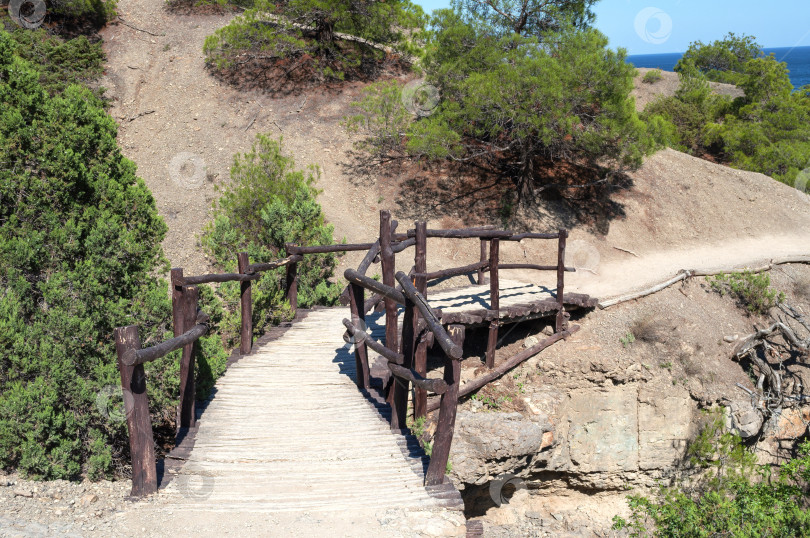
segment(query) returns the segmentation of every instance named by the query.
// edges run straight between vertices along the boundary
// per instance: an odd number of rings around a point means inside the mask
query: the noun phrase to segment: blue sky
[[[629,54],[653,54],[685,51],[690,42],[698,40],[708,42],[721,38],[730,31],[754,35],[763,47],[781,47],[810,46],[810,0],[781,0],[770,2],[743,0],[602,0],[594,7],[597,15],[596,27],[608,36],[612,48],[625,47]],[[413,0],[427,11],[449,6],[450,0]]]

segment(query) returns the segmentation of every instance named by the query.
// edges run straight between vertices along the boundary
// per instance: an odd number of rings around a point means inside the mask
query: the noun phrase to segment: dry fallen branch
[[[802,255],[793,257],[772,259],[770,263],[753,269],[735,267],[724,269],[716,269],[682,270],[674,277],[666,281],[645,290],[628,294],[598,303],[598,307],[602,309],[625,302],[643,297],[662,290],[677,282],[693,276],[710,276],[737,271],[744,269],[757,273],[768,271],[779,265],[794,263],[805,263],[810,264],[810,255]]]

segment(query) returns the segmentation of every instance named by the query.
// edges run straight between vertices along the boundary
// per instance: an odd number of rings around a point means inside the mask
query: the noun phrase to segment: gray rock
[[[527,466],[527,461],[543,448],[544,433],[551,431],[551,426],[546,418],[540,419],[536,416],[531,419],[523,417],[520,413],[473,413],[460,411],[457,417],[455,434],[450,457],[454,473],[463,483],[482,484],[506,473],[515,473],[517,469]]]
[[[763,422],[763,417],[760,411],[754,408],[749,398],[741,398],[733,400],[726,400],[727,416],[730,422],[729,426],[738,432],[742,438],[749,438],[758,434],[761,429]]]
[[[539,339],[535,336],[530,336],[523,340],[523,347],[525,348],[529,348],[534,346],[538,344],[539,343]]]

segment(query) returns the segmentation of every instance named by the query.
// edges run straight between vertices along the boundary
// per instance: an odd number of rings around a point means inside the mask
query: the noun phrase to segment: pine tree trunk
[[[318,43],[331,44],[334,40],[334,26],[333,22],[327,19],[323,19],[317,22],[315,33],[315,38]]]

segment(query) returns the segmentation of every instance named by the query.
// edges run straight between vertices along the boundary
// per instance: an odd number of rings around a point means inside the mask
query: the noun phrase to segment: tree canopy
[[[736,84],[744,79],[746,62],[762,55],[762,48],[756,41],[755,37],[743,34],[738,35],[730,31],[724,38],[708,44],[698,41],[692,42],[689,47],[675,67],[676,72],[683,70],[687,64],[691,63],[710,80],[727,83]]]
[[[452,8],[463,17],[464,22],[472,25],[485,27],[496,35],[503,36],[514,33],[524,36],[540,37],[543,33],[554,30],[559,30],[563,27],[569,25],[582,29],[586,28],[595,18],[592,7],[598,0],[453,0]]]
[[[204,47],[207,62],[219,68],[258,59],[276,61],[293,60],[292,68],[285,63],[284,69],[299,68],[297,61],[308,55],[317,59],[315,66],[327,77],[343,78],[345,70],[358,67],[367,58],[381,56],[383,47],[403,53],[411,52],[409,34],[423,25],[423,13],[420,7],[407,0],[394,0],[382,2],[375,0],[293,0],[277,3],[267,0],[257,0],[253,7],[206,39]],[[351,39],[340,39],[338,33],[350,35]]]
[[[409,133],[408,148],[414,153],[432,157],[468,160],[487,155],[497,158],[515,181],[521,201],[528,201],[542,184],[536,180],[540,162],[563,160],[604,170],[605,182],[616,171],[640,166],[643,155],[655,148],[646,126],[637,116],[630,95],[636,70],[625,62],[625,52],[607,49],[607,40],[599,31],[568,26],[555,32],[544,32],[541,39],[515,34],[491,35],[481,28],[467,23],[459,12],[444,10],[436,13],[432,23],[434,30],[427,47],[424,63],[428,81],[440,88],[442,99],[434,114],[414,123]]]

